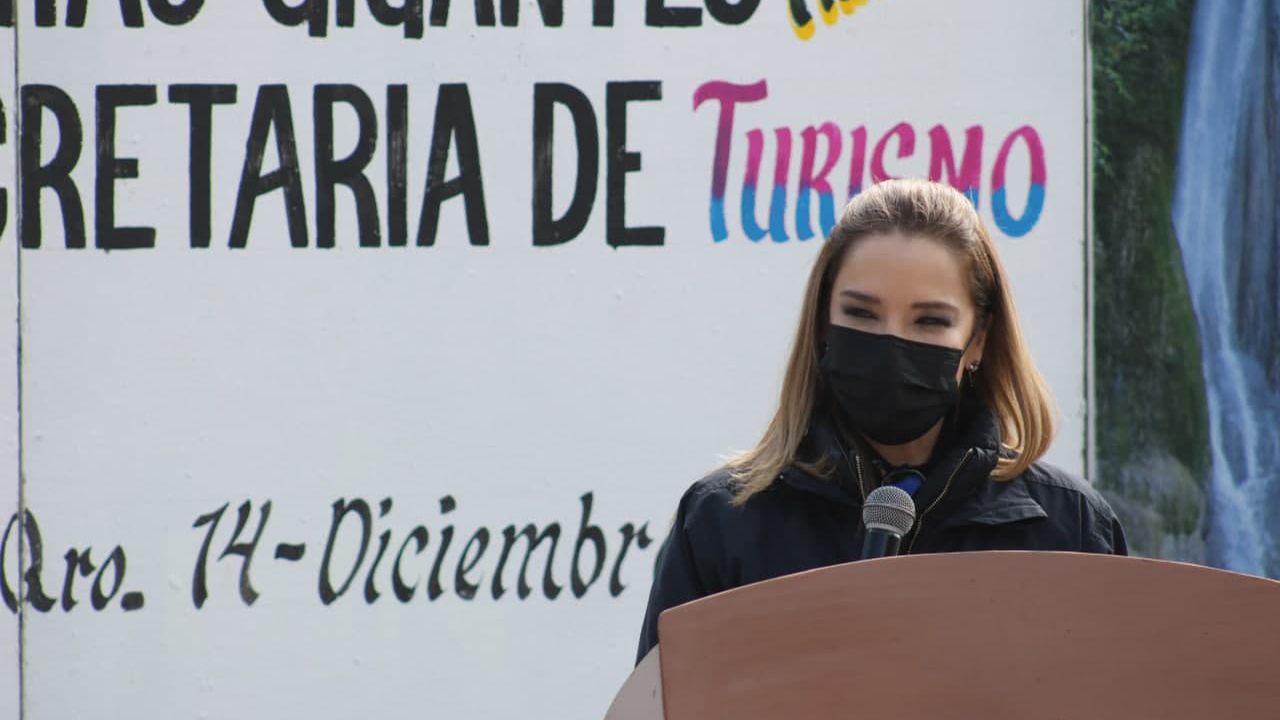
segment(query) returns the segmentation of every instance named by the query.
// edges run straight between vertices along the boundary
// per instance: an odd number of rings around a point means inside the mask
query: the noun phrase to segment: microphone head
[[[877,488],[868,494],[863,509],[863,524],[868,529],[879,529],[886,530],[900,536],[906,535],[911,529],[915,521],[915,506],[911,497],[904,489],[888,485]]]

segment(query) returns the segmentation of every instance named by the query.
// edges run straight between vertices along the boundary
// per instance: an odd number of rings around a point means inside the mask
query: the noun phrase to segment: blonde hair
[[[819,366],[821,340],[827,323],[831,287],[847,251],[862,238],[876,234],[897,234],[934,239],[957,253],[968,264],[971,298],[978,314],[974,330],[987,332],[978,388],[998,419],[1003,447],[1013,451],[1000,458],[992,476],[1005,481],[1019,475],[1046,452],[1054,435],[1054,405],[1048,387],[1033,362],[1020,329],[1005,271],[989,234],[970,200],[950,186],[923,180],[889,180],[873,186],[849,202],[817,258],[810,273],[800,313],[800,318],[782,384],[778,409],[757,446],[730,458],[726,465],[737,484],[735,503],[739,504],[769,487],[788,465],[801,464],[796,454],[809,428],[811,418],[826,393]]]

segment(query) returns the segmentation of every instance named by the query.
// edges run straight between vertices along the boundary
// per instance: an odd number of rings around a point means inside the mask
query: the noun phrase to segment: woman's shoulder
[[[700,478],[687,487],[680,500],[678,515],[686,521],[711,517],[720,517],[735,507],[734,501],[737,491],[738,483],[730,469],[726,467],[721,467]]]
[[[1030,466],[1020,477],[1054,524],[1062,528],[1074,528],[1081,538],[1081,551],[1128,555],[1127,539],[1122,523],[1102,493],[1081,477],[1045,462],[1039,461]]]
[[[1010,484],[1022,487],[1034,502],[1038,504],[1045,514],[1047,525],[1063,538],[1076,538],[1080,546],[1069,546],[1064,549],[1127,555],[1127,543],[1122,525],[1110,505],[1100,492],[1083,478],[1044,461],[1037,461],[1016,477],[1009,480]]]
[[[1114,518],[1114,511],[1104,497],[1093,485],[1083,478],[1045,461],[1039,460],[1030,465],[1018,478],[1024,482],[1032,493],[1044,496],[1062,496],[1083,501],[1097,514],[1107,518]]]
[[[689,535],[719,542],[729,538],[745,537],[762,531],[775,521],[780,511],[780,483],[775,483],[765,490],[753,494],[745,500],[739,500],[743,486],[730,467],[721,467],[702,477],[687,487],[680,500],[676,520]]]
[[[696,498],[713,498],[718,501],[728,502],[734,497],[738,483],[729,467],[722,466],[703,476],[691,484],[685,492],[686,496]]]

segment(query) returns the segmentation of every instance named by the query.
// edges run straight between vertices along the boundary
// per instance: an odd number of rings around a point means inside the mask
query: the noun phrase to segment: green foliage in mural
[[[1099,0],[1091,4],[1094,117],[1094,252],[1098,485],[1117,508],[1130,533],[1135,552],[1149,556],[1202,562],[1207,479],[1209,475],[1208,426],[1196,323],[1188,294],[1180,252],[1170,217],[1192,5],[1192,0]]]

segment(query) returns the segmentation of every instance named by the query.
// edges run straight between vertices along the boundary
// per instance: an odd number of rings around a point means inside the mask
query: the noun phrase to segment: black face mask
[[[869,333],[831,324],[827,332],[826,349],[820,361],[822,370],[844,419],[865,436],[881,445],[901,445],[921,437],[960,401],[960,389],[955,377],[964,351],[947,347],[910,341],[892,335]]]

